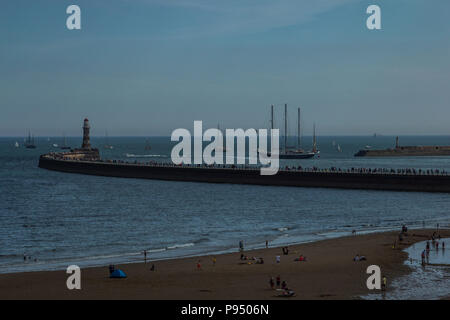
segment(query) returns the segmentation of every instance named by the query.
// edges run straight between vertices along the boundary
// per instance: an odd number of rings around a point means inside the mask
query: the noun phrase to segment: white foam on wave
[[[188,247],[194,246],[194,243],[187,243],[185,244],[176,244],[172,246],[168,246],[167,249],[174,249]]]

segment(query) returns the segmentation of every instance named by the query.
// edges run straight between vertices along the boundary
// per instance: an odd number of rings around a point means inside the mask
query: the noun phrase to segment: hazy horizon
[[[108,131],[109,136],[169,136],[176,127],[192,130],[194,120],[203,120],[205,128],[267,128],[270,104],[277,105],[277,120],[280,124],[282,113],[280,106],[287,102],[290,108],[289,135],[295,135],[296,107],[302,106],[302,131],[304,136],[310,136],[315,121],[318,136],[369,136],[375,133],[387,136],[449,135],[450,102],[450,44],[448,37],[450,30],[450,2],[443,0],[430,2],[423,0],[372,1],[350,0],[285,1],[145,0],[130,2],[121,0],[75,1],[81,8],[82,30],[66,29],[66,7],[73,3],[68,1],[46,0],[35,2],[18,0],[3,2],[0,14],[0,79],[1,137],[23,137],[30,131],[37,137],[81,136],[82,119],[89,118],[94,136],[102,137]],[[382,14],[382,30],[367,30],[365,23],[367,18],[366,9],[371,4],[379,4]]]

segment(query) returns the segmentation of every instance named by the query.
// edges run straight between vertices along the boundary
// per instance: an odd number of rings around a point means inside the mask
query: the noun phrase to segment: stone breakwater
[[[176,181],[263,185],[278,186],[358,189],[400,191],[433,192],[441,192],[450,193],[450,175],[433,173],[416,173],[409,171],[402,172],[357,170],[353,171],[314,170],[297,168],[283,168],[274,176],[261,176],[258,168],[253,167],[217,166],[180,166],[164,163],[130,163],[119,161],[87,160],[79,160],[69,159],[53,154],[48,154],[40,156],[39,163],[40,168],[62,172],[102,176],[130,178],[151,179]]]

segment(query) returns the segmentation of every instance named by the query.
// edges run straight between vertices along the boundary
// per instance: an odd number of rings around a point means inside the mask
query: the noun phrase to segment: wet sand
[[[65,271],[50,271],[4,274],[0,275],[0,299],[222,299],[227,300],[244,299],[355,299],[371,292],[366,286],[367,277],[366,270],[368,266],[374,264],[380,266],[382,273],[388,280],[388,291],[390,281],[396,277],[411,271],[403,262],[408,256],[402,250],[413,243],[425,240],[430,237],[434,230],[410,230],[402,242],[393,250],[392,245],[398,237],[399,231],[361,235],[350,235],[345,237],[289,246],[289,255],[283,255],[281,248],[258,249],[244,252],[248,257],[263,257],[265,264],[257,264],[247,261],[240,261],[240,252],[218,255],[214,266],[211,256],[206,256],[158,261],[154,262],[157,271],[149,271],[153,262],[127,264],[118,266],[129,276],[125,279],[109,279],[108,266],[81,269],[81,290],[67,290],[66,283],[68,275]],[[278,276],[287,282],[288,286],[296,292],[296,296],[289,298],[276,297],[279,291],[270,289],[269,278]],[[353,262],[353,258],[357,254],[364,255],[368,261]],[[307,257],[307,262],[297,262],[293,261],[301,254]],[[450,237],[450,229],[440,230],[441,237]],[[281,256],[281,263],[276,263],[276,255]],[[196,268],[199,260],[202,269]]]

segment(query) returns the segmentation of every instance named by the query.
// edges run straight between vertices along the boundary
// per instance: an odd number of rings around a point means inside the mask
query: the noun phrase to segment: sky
[[[4,0],[0,6],[0,136],[23,136],[30,130],[37,136],[80,136],[83,118],[90,118],[92,135],[127,136],[169,135],[177,128],[186,128],[193,131],[193,120],[202,120],[204,128],[268,128],[270,105],[275,104],[275,125],[281,125],[284,103],[289,105],[289,133],[295,134],[297,106],[302,108],[302,133],[311,134],[314,122],[319,135],[363,135],[376,133],[390,135],[450,134],[450,1],[446,0],[308,0],[70,0],[42,0],[38,1]],[[76,3],[81,9],[81,30],[68,30],[66,26],[66,7]],[[367,30],[367,7],[373,3],[381,8],[381,30]]]

